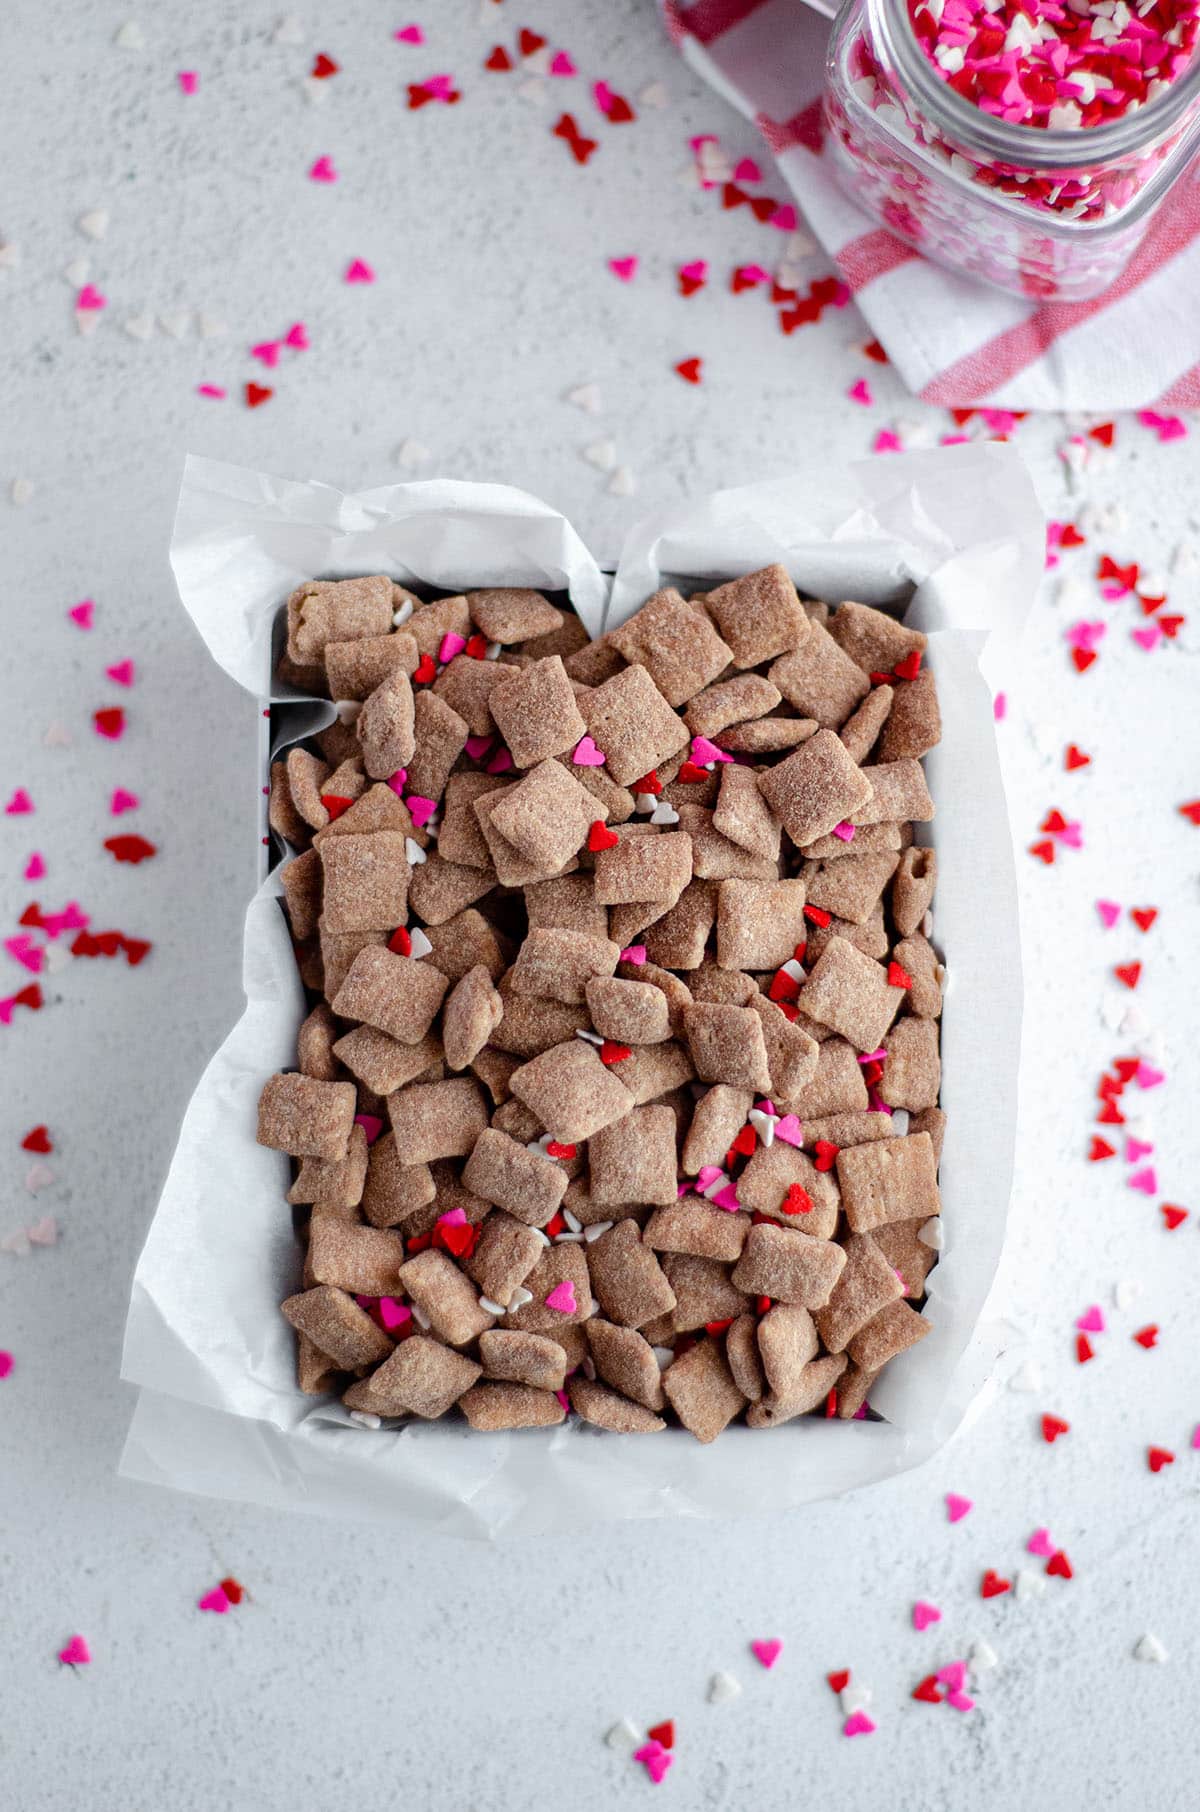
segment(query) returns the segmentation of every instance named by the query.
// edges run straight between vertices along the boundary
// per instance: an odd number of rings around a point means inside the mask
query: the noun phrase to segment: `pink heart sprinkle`
[[[751,264],[735,268],[735,277],[741,284],[757,286],[770,280],[770,273],[760,266]]]
[[[1143,1157],[1149,1156],[1155,1149],[1153,1142],[1144,1141],[1131,1137],[1126,1140],[1125,1151],[1125,1162],[1134,1163]]]
[[[948,1522],[956,1523],[966,1516],[973,1507],[973,1500],[955,1493],[947,1493],[944,1500],[946,1505]]]
[[[335,183],[338,179],[338,173],[331,156],[324,154],[316,159],[310,167],[308,173],[310,180],[320,183],[329,184]]]
[[[199,1599],[197,1603],[200,1610],[220,1615],[226,1614],[231,1609],[231,1602],[222,1586],[218,1585]]]
[[[23,878],[27,881],[35,881],[44,877],[47,871],[45,861],[40,852],[33,852],[30,857],[23,871]]]
[[[547,1307],[565,1315],[574,1314],[578,1308],[573,1281],[569,1278],[561,1280],[544,1299]]]
[[[612,105],[612,92],[607,83],[602,80],[593,85],[593,96],[596,104],[600,111],[607,115]]]
[[[367,1114],[354,1115],[354,1123],[363,1127],[365,1132],[368,1146],[372,1145],[379,1137],[383,1128],[383,1120],[376,1116]]]
[[[993,712],[994,720],[998,722],[1003,721],[1007,712],[1007,696],[1004,691],[1000,691],[995,694],[993,702]]]
[[[781,1653],[783,1644],[781,1639],[755,1639],[750,1642],[750,1648],[756,1658],[765,1669],[770,1670],[775,1664]]]
[[[938,1670],[935,1677],[939,1683],[944,1683],[952,1690],[961,1690],[965,1683],[966,1675],[966,1663],[960,1659],[944,1665]]]
[[[1054,834],[1062,845],[1070,848],[1079,849],[1083,847],[1082,827],[1080,821],[1068,821],[1063,828]]]
[[[438,1217],[438,1225],[467,1225],[467,1218],[465,1209],[459,1207],[450,1210]]]
[[[1144,1090],[1157,1086],[1165,1081],[1165,1072],[1157,1069],[1144,1060],[1139,1060],[1138,1068],[1135,1077],[1139,1087]]]
[[[793,1112],[780,1117],[775,1126],[775,1138],[795,1148],[799,1148],[803,1142],[803,1133],[801,1123]]]
[[[222,400],[228,395],[225,388],[215,384],[205,383],[196,386],[197,394],[209,399]]]
[[[53,1216],[44,1216],[37,1222],[26,1229],[28,1239],[34,1244],[41,1246],[51,1246],[57,1243],[58,1237],[57,1223]]]
[[[257,359],[266,366],[275,367],[278,363],[281,350],[281,342],[277,341],[259,343],[251,348],[251,356]]]
[[[485,771],[490,774],[499,774],[507,771],[513,767],[513,759],[509,750],[505,747],[500,747],[486,764]]]
[[[440,101],[446,101],[453,88],[453,77],[445,73],[433,75],[424,79],[420,86]]]
[[[33,974],[39,974],[44,964],[44,952],[28,935],[20,935],[4,939],[3,947],[14,959]]]
[[[898,453],[902,451],[902,443],[899,436],[892,430],[882,429],[877,434],[872,444],[872,450],[876,453]]]
[[[769,219],[768,224],[781,231],[789,232],[796,232],[798,224],[798,219],[795,208],[790,204],[786,204],[776,209]]]
[[[634,1752],[633,1759],[641,1763],[654,1784],[659,1784],[674,1761],[672,1754],[656,1741],[652,1741]]]
[[[864,379],[859,379],[847,390],[848,399],[863,406],[870,406],[874,400],[868,381]]]
[[[557,51],[551,60],[549,67],[549,75],[557,77],[573,77],[577,72],[576,66],[569,55],[563,51]]]
[[[854,839],[856,827],[849,821],[843,821],[834,827],[832,834],[844,842],[849,843]]]
[[[912,1618],[914,1628],[918,1631],[922,1631],[931,1625],[941,1620],[942,1613],[937,1607],[926,1601],[918,1601],[913,1605]]]
[[[557,1389],[554,1393],[565,1414],[569,1416],[571,1408],[569,1398],[565,1390],[561,1389]]]
[[[473,760],[479,760],[491,748],[494,738],[489,735],[473,735],[466,738],[465,750],[469,758]]]
[[[1064,638],[1070,645],[1087,652],[1093,652],[1106,633],[1107,625],[1102,621],[1079,621],[1072,625],[1065,631]]]
[[[574,765],[593,767],[603,766],[607,758],[605,753],[599,749],[590,735],[583,735],[573,753],[572,760]]]
[[[634,255],[607,260],[610,270],[623,282],[631,282],[635,276],[638,268],[638,257]]]
[[[82,629],[87,630],[92,629],[95,606],[94,600],[88,599],[80,602],[68,610],[68,617]]]
[[[1190,1444],[1193,1450],[1200,1450],[1200,1424],[1197,1424],[1192,1435]],[[10,1360],[11,1365],[11,1356],[9,1356]]]
[[[198,91],[199,77],[197,71],[178,71],[177,80],[183,94],[189,96],[193,95]]]
[[[1027,1543],[1027,1552],[1042,1557],[1050,1557],[1055,1551],[1055,1545],[1047,1529],[1041,1526],[1032,1534]]]
[[[399,1303],[388,1295],[378,1300],[378,1311],[380,1319],[388,1331],[403,1325],[411,1319],[411,1311],[408,1306]]]
[[[424,34],[420,24],[411,24],[397,30],[394,35],[398,42],[414,45],[420,45],[424,43]]]
[[[135,678],[135,667],[133,661],[128,658],[118,663],[106,667],[105,671],[107,676],[116,683],[126,687],[132,686]]]
[[[11,796],[5,806],[5,815],[24,815],[31,814],[35,809],[31,796],[25,788],[17,788]]]
[[[723,1174],[720,1168],[714,1165],[701,1166],[696,1178],[696,1184],[700,1191],[707,1189]]]
[[[1075,1325],[1080,1331],[1101,1333],[1105,1331],[1105,1321],[1103,1312],[1099,1305],[1092,1305],[1078,1318]]]
[[[622,950],[620,954],[620,960],[636,966],[643,966],[647,959],[646,945],[632,945]]]
[[[691,760],[698,765],[705,765],[712,762],[732,762],[732,756],[705,737],[696,735],[692,740],[691,749]]]
[[[11,1025],[17,1002],[14,997],[8,997],[0,1000],[0,1024]],[[8,1374],[4,1371],[0,1371],[0,1378]],[[0,1355],[1,1359],[5,1355]]]
[[[1152,651],[1164,634],[1161,628],[1155,621],[1134,629],[1131,633],[1131,638],[1145,651]]]
[[[1096,901],[1096,909],[1105,927],[1110,929],[1116,923],[1120,916],[1121,908],[1119,904],[1113,901],[1101,899]]]
[[[118,816],[128,811],[136,809],[140,806],[140,800],[138,796],[122,788],[116,788],[112,794],[110,804],[110,813],[114,816]]]
[[[850,1715],[843,1727],[843,1736],[848,1737],[854,1737],[861,1734],[870,1734],[875,1732],[877,1727],[864,1710],[857,1710]]]
[[[68,1665],[85,1665],[90,1663],[92,1657],[86,1640],[79,1634],[72,1636],[58,1654],[59,1661]]]
[[[76,307],[78,311],[91,312],[102,310],[107,306],[107,299],[95,286],[89,283],[84,285],[78,292],[76,300]]]
[[[731,1182],[711,1198],[713,1205],[727,1212],[740,1212],[741,1205],[734,1186]]]
[[[757,183],[762,181],[762,173],[756,162],[751,157],[743,157],[735,167],[733,173],[734,181],[740,183]]]
[[[447,632],[443,637],[439,647],[438,658],[440,664],[445,665],[466,649],[466,638],[454,632]]]
[[[1155,1168],[1148,1166],[1130,1175],[1128,1179],[1128,1186],[1147,1195],[1153,1195],[1157,1193],[1157,1181]]]
[[[288,330],[284,337],[284,343],[295,349],[303,350],[309,348],[310,342],[306,325],[302,322],[296,322]]]
[[[410,794],[405,801],[407,805],[414,824],[419,829],[423,829],[435,813],[437,808],[436,801],[420,795]]]
[[[407,770],[401,768],[388,778],[387,784],[398,796],[402,796],[404,787],[407,782]]]
[[[957,1711],[966,1712],[973,1708],[975,1702],[969,1695],[959,1690],[953,1690],[947,1694],[945,1702]]]
[[[349,284],[369,284],[375,282],[375,272],[367,262],[355,257],[346,268],[344,280]]]
[[[680,267],[680,274],[691,281],[700,282],[705,281],[708,270],[708,261],[699,258]]]

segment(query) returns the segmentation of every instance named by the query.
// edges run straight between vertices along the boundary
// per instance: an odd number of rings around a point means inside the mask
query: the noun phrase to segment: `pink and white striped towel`
[[[1200,160],[1166,199],[1124,275],[1098,298],[1075,304],[1040,304],[979,286],[924,259],[850,202],[821,158],[823,127],[819,97],[829,21],[796,0],[660,0],[668,30],[690,65],[758,126],[816,236],[834,260],[892,362],[915,395],[944,406],[1110,411],[1154,406],[1171,410],[1200,406]]]

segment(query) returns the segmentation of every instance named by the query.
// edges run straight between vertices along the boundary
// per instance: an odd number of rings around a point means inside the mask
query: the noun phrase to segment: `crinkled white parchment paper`
[[[282,599],[302,579],[386,570],[401,582],[453,589],[509,583],[566,591],[592,632],[626,617],[659,585],[677,580],[694,589],[780,559],[809,594],[891,605],[930,633],[929,662],[938,676],[944,740],[925,760],[938,815],[928,831],[940,854],[934,937],[950,972],[944,1013],[942,1103],[950,1119],[941,1171],[945,1246],[928,1288],[929,1337],[890,1365],[871,1397],[884,1422],[798,1421],[771,1432],[732,1427],[710,1448],[675,1430],[652,1438],[603,1434],[572,1419],[558,1428],[484,1435],[452,1422],[371,1430],[351,1422],[338,1404],[302,1397],[294,1383],[293,1336],[277,1306],[299,1284],[300,1258],[286,1201],[288,1159],[255,1143],[256,1101],[266,1075],[291,1063],[304,1001],[273,876],[247,907],[243,968],[247,1008],[198,1083],[134,1280],[122,1371],[141,1390],[120,1467],[124,1475],[185,1490],[335,1516],[432,1526],[454,1534],[495,1539],[579,1527],[589,1521],[772,1512],[845,1491],[922,1463],[972,1411],[1003,1337],[983,1315],[1002,1244],[1010,1188],[1021,1009],[1020,949],[1012,853],[982,658],[1019,634],[1043,564],[1043,525],[1026,472],[1011,449],[979,444],[875,460],[841,475],[818,471],[729,491],[642,521],[630,532],[611,580],[563,517],[531,496],[505,487],[434,481],[346,496],[323,484],[285,481],[206,459],[187,461],[171,554],[181,600],[220,665],[255,696],[270,697],[272,628]],[[295,705],[287,739],[303,732],[310,706]]]

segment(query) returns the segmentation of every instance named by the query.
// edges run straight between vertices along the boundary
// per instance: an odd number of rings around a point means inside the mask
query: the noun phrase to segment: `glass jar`
[[[826,144],[842,185],[858,204],[925,256],[1010,292],[1041,300],[1078,301],[1100,294],[1120,276],[1164,198],[1200,150],[1200,55],[1145,104],[1094,126],[1040,126],[1012,122],[987,111],[952,88],[930,61],[915,32],[906,0],[845,0],[830,38],[825,90]]]

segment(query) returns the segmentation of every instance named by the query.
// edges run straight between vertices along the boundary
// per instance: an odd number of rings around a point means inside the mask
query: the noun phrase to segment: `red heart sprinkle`
[[[436,677],[436,667],[432,655],[428,652],[424,652],[421,656],[417,666],[412,675],[412,681],[416,684],[430,684]]]
[[[1180,806],[1178,809],[1181,815],[1185,816],[1192,824],[1200,826],[1200,800],[1196,800]]]
[[[1088,1158],[1090,1162],[1102,1161],[1111,1158],[1116,1155],[1115,1148],[1105,1140],[1098,1136],[1092,1135]]]
[[[526,57],[534,54],[545,46],[547,41],[544,37],[527,28],[521,28],[518,37],[518,42],[521,55]]]
[[[767,995],[772,1001],[793,1000],[799,995],[800,983],[784,970],[780,968],[773,977]]]
[[[620,840],[616,832],[609,829],[602,820],[595,820],[590,827],[587,843],[589,851],[596,853],[616,846]]]
[[[693,356],[682,360],[674,366],[676,373],[687,382],[694,385],[699,385],[702,380],[702,360],[698,357]]]
[[[657,796],[662,793],[662,783],[659,779],[656,770],[652,770],[634,783],[631,790],[635,793],[645,793]]]
[[[605,1038],[599,1049],[599,1053],[602,1063],[610,1066],[624,1061],[630,1058],[632,1054],[631,1047]]]
[[[109,851],[118,862],[136,864],[157,854],[155,845],[139,835],[127,834],[105,840],[103,847]]]
[[[811,1212],[813,1207],[812,1199],[800,1184],[792,1183],[780,1205],[781,1212],[787,1215],[792,1215]]]
[[[722,194],[722,205],[724,210],[729,210],[745,204],[750,200],[749,196],[735,184],[731,182],[726,182],[723,187]]]
[[[106,957],[116,957],[121,947],[122,941],[121,934],[113,930],[97,933],[93,940],[98,953]]]
[[[567,1230],[567,1224],[561,1211],[557,1211],[542,1230],[549,1239],[553,1240]]]
[[[732,1317],[705,1323],[706,1332],[714,1338],[725,1332],[732,1324]],[[647,1734],[653,1735],[653,1731]]]
[[[807,951],[807,938],[794,948],[793,957],[798,963],[803,964],[805,960]]]
[[[681,765],[677,775],[677,782],[684,784],[695,784],[708,780],[710,777],[707,769],[689,760],[685,760]]]
[[[1115,433],[1115,426],[1111,421],[1092,428],[1087,431],[1090,437],[1106,447],[1111,447],[1114,441]]]
[[[468,1224],[439,1222],[434,1231],[434,1243],[443,1245],[456,1257],[468,1256],[474,1249],[478,1236],[477,1228]]]
[[[679,291],[684,298],[688,297],[705,287],[705,279],[686,275],[680,271],[677,276]]]
[[[932,1674],[925,1677],[912,1692],[911,1697],[915,1700],[936,1704],[942,1703],[942,1697],[939,1691],[936,1675]]]
[[[914,680],[920,670],[921,660],[921,650],[913,650],[895,665],[894,671],[895,677],[904,680]]]
[[[314,61],[310,75],[315,79],[321,80],[326,79],[339,72],[339,65],[325,53],[318,53]]]
[[[873,340],[862,347],[863,355],[875,363],[884,364],[888,363],[888,358],[885,350],[878,340]]]
[[[674,1726],[672,1720],[667,1720],[648,1729],[647,1735],[650,1740],[658,1742],[665,1749],[672,1749],[674,1741]]]
[[[16,1003],[35,1011],[41,1009],[44,1003],[40,984],[35,983],[22,989],[13,997]]]
[[[912,979],[899,963],[893,960],[889,962],[887,973],[887,986],[906,990],[912,986]]]
[[[1117,978],[1127,987],[1132,990],[1136,988],[1140,979],[1141,969],[1140,961],[1135,963],[1115,966],[1114,972]]]
[[[501,45],[496,45],[485,60],[484,67],[489,70],[501,72],[510,71],[513,66],[512,61],[506,49]]]
[[[874,1087],[882,1080],[884,1072],[882,1062],[875,1060],[862,1065],[862,1078],[869,1088]]]
[[[1011,1581],[1001,1577],[992,1569],[988,1569],[985,1573],[982,1580],[980,1590],[981,1597],[987,1599],[1007,1593],[1011,1588]]]
[[[1150,1470],[1157,1474],[1165,1466],[1175,1463],[1175,1457],[1174,1453],[1163,1448],[1153,1446],[1148,1449],[1147,1457]]]
[[[826,1674],[827,1681],[832,1691],[836,1694],[840,1694],[849,1683],[851,1675],[849,1669],[843,1669]]]
[[[1073,771],[1091,764],[1091,757],[1078,748],[1074,743],[1068,745],[1065,754],[1065,766],[1067,771]]]
[[[572,114],[563,113],[552,129],[553,134],[565,140],[570,147],[576,161],[582,165],[587,163],[589,158],[599,147],[598,142],[582,136]]]
[[[634,121],[636,116],[632,108],[626,99],[618,94],[613,94],[606,112],[606,118],[610,124],[628,123]]]
[[[832,1169],[840,1148],[835,1144],[826,1140],[817,1140],[815,1146],[815,1153],[814,1164],[817,1171],[824,1172]]]
[[[244,391],[246,406],[252,409],[260,406],[272,397],[274,393],[272,388],[249,381],[244,385]]]
[[[432,1230],[413,1237],[406,1241],[406,1250],[412,1253],[426,1250],[432,1246],[434,1236]]]
[[[893,676],[890,672],[876,671],[871,671],[869,677],[872,684],[876,686],[885,685],[890,685],[892,680]]]
[[[240,1604],[245,1594],[245,1588],[233,1577],[226,1577],[219,1582],[221,1588],[225,1593],[231,1604],[236,1605]]]
[[[1056,1551],[1049,1559],[1046,1569],[1047,1574],[1068,1579],[1073,1578],[1073,1571],[1065,1551]]]
[[[433,101],[435,97],[432,91],[419,84],[409,84],[407,91],[408,96],[407,103],[408,109],[414,111]]]
[[[758,1314],[765,1315],[771,1306],[771,1298],[768,1296],[760,1296],[754,1306]]]
[[[757,281],[744,275],[742,267],[735,267],[731,277],[731,292],[736,295],[742,293],[746,290],[757,287]]]
[[[1097,1116],[1097,1123],[1125,1125],[1125,1118],[1112,1101],[1106,1101],[1105,1106]]]
[[[137,966],[152,949],[152,944],[145,940],[131,939],[126,936],[123,940],[123,946],[128,966]]]
[[[1149,1324],[1134,1333],[1133,1338],[1140,1346],[1147,1350],[1154,1348],[1158,1342],[1159,1329],[1157,1324]]]
[[[119,707],[109,707],[96,711],[93,715],[94,723],[98,732],[110,738],[118,737],[123,731],[125,722],[123,709]]]
[[[321,802],[328,812],[330,821],[334,821],[347,811],[354,800],[346,796],[330,795],[320,795]]]
[[[822,928],[826,928],[831,924],[832,914],[818,907],[806,904],[803,909],[804,916],[811,922]]]
[[[39,1154],[49,1154],[54,1149],[46,1125],[40,1124],[27,1133],[21,1141],[21,1148],[26,1151]]]
[[[1160,1206],[1167,1230],[1176,1230],[1188,1217],[1188,1211],[1174,1205],[1165,1203]]]
[[[412,944],[410,933],[406,927],[401,926],[397,928],[388,941],[388,949],[393,953],[399,954],[407,957],[411,955]]]
[[[1040,826],[1040,830],[1053,834],[1059,833],[1067,829],[1067,822],[1061,813],[1056,809],[1052,809]]]
[[[1084,673],[1098,658],[1096,652],[1085,648],[1076,647],[1071,650],[1072,663],[1080,674]]]
[[[955,408],[950,411],[955,424],[960,427],[964,426],[977,414],[974,408],[967,407],[965,408]]]
[[[577,1154],[577,1148],[575,1144],[570,1144],[553,1141],[549,1141],[546,1148],[547,1155],[553,1158],[568,1161],[573,1160]]]
[[[487,658],[488,642],[486,637],[477,632],[472,635],[467,641],[463,652],[470,658],[482,660]]]
[[[1174,640],[1180,628],[1184,625],[1186,618],[1181,615],[1163,615],[1157,619],[1163,634],[1169,639]]]
[[[23,912],[20,917],[18,923],[24,927],[40,928],[44,923],[38,903],[31,903]]]
[[[1048,1414],[1044,1414],[1041,1418],[1041,1431],[1043,1438],[1048,1444],[1052,1444],[1057,1438],[1069,1432],[1070,1424],[1062,1418]]]
[[[746,1124],[739,1132],[731,1144],[730,1151],[748,1157],[753,1155],[757,1148],[757,1136],[752,1125]]]
[[[1076,1336],[1076,1360],[1081,1364],[1088,1362],[1094,1357],[1094,1350],[1085,1333],[1081,1333]]]
[[[771,197],[765,196],[749,197],[749,204],[757,220],[761,223],[767,223],[778,209],[779,203]]]
[[[799,1010],[795,1003],[785,1000],[780,1000],[775,1003],[779,1009],[790,1022],[795,1023],[798,1017]]]
[[[1085,545],[1085,536],[1072,524],[1068,523],[1063,526],[1060,536],[1059,544],[1064,547],[1074,547]]]
[[[1130,910],[1130,916],[1141,931],[1147,932],[1154,923],[1158,915],[1157,909],[1151,908],[1135,908]]]
[[[837,1414],[837,1393],[836,1388],[831,1388],[826,1399],[824,1415],[826,1419],[833,1419]]]

